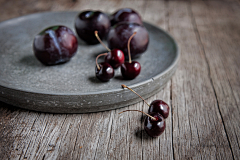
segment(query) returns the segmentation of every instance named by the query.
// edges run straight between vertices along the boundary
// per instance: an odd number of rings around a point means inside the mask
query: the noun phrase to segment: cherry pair
[[[147,116],[144,122],[144,128],[147,134],[152,137],[157,137],[161,135],[165,129],[166,124],[165,123],[165,119],[168,117],[169,113],[169,108],[168,104],[161,100],[154,100],[150,105],[138,94],[135,91],[123,84],[122,83],[122,87],[130,90],[136,94],[149,106],[148,113],[143,112],[138,110],[126,110],[120,113],[122,113],[128,111],[136,111],[141,112],[147,115]]]
[[[95,68],[96,77],[100,80],[104,82],[108,81],[112,78],[114,77],[114,69],[116,69],[121,66],[121,70],[122,76],[126,79],[133,79],[139,75],[141,68],[141,64],[136,61],[131,61],[130,44],[131,40],[136,33],[135,31],[132,36],[129,38],[128,43],[128,50],[129,62],[123,62],[125,61],[125,57],[123,52],[121,50],[117,49],[110,50],[101,40],[98,35],[98,31],[95,31],[95,35],[98,40],[108,51],[108,53],[104,53],[97,56],[96,59],[96,70]],[[105,62],[98,64],[97,61],[100,56],[105,56]]]

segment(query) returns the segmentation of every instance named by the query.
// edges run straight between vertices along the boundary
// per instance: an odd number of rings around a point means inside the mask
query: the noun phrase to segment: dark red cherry
[[[161,114],[165,119],[168,117],[169,113],[169,108],[168,104],[161,100],[154,100],[150,105],[148,112],[149,113],[153,112],[157,112]]]
[[[161,115],[161,114],[154,112],[153,112],[148,114],[152,116],[153,118],[154,116],[154,119],[148,116],[146,118],[144,122],[144,128],[147,134],[152,137],[157,137],[161,135],[164,131],[166,126],[164,118]]]
[[[115,69],[122,65],[124,63],[125,59],[124,53],[120,50],[118,49],[114,49],[109,52],[108,53],[105,57],[105,62],[107,62]]]
[[[109,81],[112,77],[113,79],[114,74],[114,70],[110,64],[105,62],[103,62],[99,64],[99,68],[100,66],[99,70],[97,66],[95,70],[96,76],[97,78],[102,81],[105,82]]]
[[[124,63],[125,59],[124,53],[121,50],[117,49],[110,50],[102,41],[98,35],[98,31],[95,31],[95,35],[99,42],[109,51],[107,55],[105,57],[105,62],[109,63],[114,69],[116,69]]]
[[[97,61],[100,56],[104,56],[105,54],[105,56],[109,53],[105,53],[98,55],[96,58],[96,64],[95,73],[97,78],[102,81],[105,82],[109,81],[110,79],[114,77],[114,70],[110,64],[106,62],[103,62],[99,64],[98,65]]]
[[[71,29],[67,27],[63,26],[52,26],[50,27],[45,29],[38,34],[35,38],[33,43],[33,47],[34,53],[36,57],[39,61],[45,65],[54,65],[64,63],[70,60],[76,53],[78,46],[78,42],[76,37]]]
[[[136,61],[132,61],[131,58],[130,47],[130,43],[132,39],[137,33],[135,31],[130,37],[128,41],[128,45],[127,43],[128,48],[128,52],[129,62],[126,62],[121,65],[121,70],[122,76],[126,79],[133,79],[138,76],[141,70],[141,66],[140,63],[139,63]]]
[[[138,110],[126,110],[121,112],[118,114],[124,113],[122,112],[133,111],[137,111],[142,113],[146,115],[147,117],[145,119],[144,124],[144,128],[148,135],[152,137],[157,137],[161,135],[164,131],[165,130],[165,126],[166,126],[164,118],[158,113],[153,112],[148,114],[142,111]]]
[[[148,45],[149,41],[149,36],[148,32],[144,26],[134,23],[120,22],[122,23],[119,23],[115,26],[111,28],[110,32],[109,32],[107,40],[109,48],[112,49],[116,48],[122,50],[124,54],[126,59],[129,59],[128,54],[128,50],[127,45],[129,37],[135,32],[137,32],[136,36],[134,36],[130,44],[131,50],[131,54],[132,58],[134,58],[138,57],[147,50]]]
[[[121,65],[121,70],[122,76],[126,79],[131,79],[129,80],[136,78],[139,74],[141,70],[141,66],[139,62],[135,61],[130,62],[132,63],[126,62],[125,63]]]
[[[111,18],[111,24],[112,26],[120,22],[126,22],[137,23],[141,25],[142,25],[142,20],[140,15],[134,10],[130,8],[125,8],[121,9],[112,14],[110,20]]]
[[[76,17],[75,22],[75,28],[78,35],[82,40],[89,44],[98,44],[99,42],[95,36],[94,32],[97,30],[100,38],[102,39],[106,37],[109,31],[111,26],[109,17],[104,13],[99,11],[96,11],[88,10],[82,12]]]
[[[127,86],[123,84],[122,83],[122,87],[125,88],[129,89],[131,91],[140,97],[149,107],[148,113],[150,113],[155,112],[160,114],[166,119],[168,117],[169,113],[169,107],[167,103],[161,100],[154,100],[150,105],[138,94],[133,90]]]

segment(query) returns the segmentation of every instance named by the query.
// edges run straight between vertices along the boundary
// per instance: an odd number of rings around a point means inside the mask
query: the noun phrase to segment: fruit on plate
[[[128,59],[128,50],[127,45],[129,37],[135,32],[139,33],[138,34],[132,38],[130,45],[131,51],[131,56],[133,59],[139,56],[146,51],[149,43],[149,35],[147,29],[143,26],[135,23],[121,22],[111,28],[110,32],[109,32],[107,40],[109,48],[111,49],[115,48],[119,49],[123,51],[126,59]]]
[[[103,62],[99,64],[98,63],[97,61],[100,56],[105,56],[109,53],[102,53],[104,54],[99,54],[96,58],[96,65],[95,72],[96,76],[100,81],[105,82],[109,81],[110,79],[114,77],[114,70],[110,64],[106,62]]]
[[[95,35],[99,42],[108,50],[108,54],[105,57],[105,62],[109,63],[114,69],[116,69],[124,63],[125,59],[124,53],[121,50],[117,49],[110,50],[102,41],[98,35],[98,31],[95,31]]]
[[[134,10],[130,8],[124,8],[120,9],[115,12],[110,16],[111,24],[113,26],[118,23],[121,22],[126,22],[137,23],[141,25],[143,24],[142,21],[141,16]]]
[[[82,12],[76,17],[75,22],[75,28],[79,38],[86,42],[86,43],[91,45],[100,43],[99,42],[98,40],[95,36],[95,31],[98,31],[98,34],[101,39],[102,39],[106,38],[111,26],[109,17],[108,16],[108,15],[100,11],[87,10]]]
[[[33,47],[34,53],[36,57],[42,64],[47,65],[53,65],[60,64],[64,63],[68,61],[76,54],[78,46],[78,42],[77,38],[71,29],[65,26],[52,26],[45,29],[35,36],[33,44]]]
[[[127,43],[128,49],[128,54],[129,60],[128,62],[124,62],[121,66],[121,72],[124,79],[128,79],[130,80],[136,78],[139,74],[141,70],[141,66],[139,62],[135,61],[132,61],[131,58],[130,47],[130,43],[132,39],[137,33],[135,32],[134,31],[133,35],[131,35],[128,41],[128,45]]]

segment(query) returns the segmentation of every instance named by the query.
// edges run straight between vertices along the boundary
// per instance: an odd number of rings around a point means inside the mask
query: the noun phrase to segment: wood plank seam
[[[109,135],[110,135],[109,138],[107,150],[108,155],[107,153],[107,157],[110,156],[111,156],[109,152],[110,148],[110,142],[112,138],[113,128],[113,119],[114,119],[112,116],[111,121],[111,127]],[[113,110],[114,114],[116,114],[116,110]],[[114,156],[114,158],[115,158],[115,157]]]
[[[113,111],[109,111],[112,113],[110,113],[110,117],[108,118],[109,120],[109,122],[106,133],[107,134],[106,137],[110,137],[111,133],[112,126],[113,116]],[[104,141],[107,143],[106,147],[107,145],[105,153],[107,157],[107,154],[108,150],[107,150],[110,140],[109,138],[107,141]],[[97,148],[100,148],[101,147],[100,140],[101,140],[99,137],[98,141]],[[94,157],[94,159],[98,159],[97,154],[97,150]],[[104,114],[102,112],[102,118],[104,118]]]
[[[173,132],[174,129],[173,124],[173,110],[172,95],[173,89],[172,85],[174,84],[172,84],[173,82],[171,78],[170,83],[170,99],[171,113],[172,133],[171,141],[172,145],[171,143],[172,147],[172,154],[173,160],[177,159],[175,157],[174,151],[175,153],[174,146],[173,139],[174,141]],[[170,16],[169,9],[169,1],[164,1],[164,5],[166,9],[165,20],[166,18],[166,28],[168,32],[169,34],[171,30],[170,31],[169,17],[170,19],[169,14]]]

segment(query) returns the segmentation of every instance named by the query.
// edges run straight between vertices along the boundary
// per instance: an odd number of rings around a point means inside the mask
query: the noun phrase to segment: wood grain
[[[209,72],[210,79],[213,87],[222,121],[224,125],[224,129],[226,133],[227,138],[231,147],[231,151],[235,159],[240,157],[239,147],[240,133],[239,135],[240,129],[239,125],[240,117],[239,106],[240,84],[239,77],[240,79],[239,69],[240,65],[239,61],[235,61],[240,59],[239,49],[240,31],[240,22],[235,20],[240,19],[240,12],[235,3],[228,3],[224,2],[220,3],[213,2],[205,3],[201,3],[197,2],[198,8],[192,8],[195,19],[195,23],[198,30],[199,40],[202,46],[207,61]],[[202,17],[201,12],[204,12],[207,16]],[[222,12],[218,12],[219,9]],[[233,15],[230,18],[229,15]]]
[[[192,5],[186,2],[184,3],[173,2],[169,4],[169,19],[170,31],[180,43],[182,47],[182,60],[177,74],[173,78],[173,93],[172,97],[173,101],[173,112],[177,114],[173,114],[173,128],[174,126],[173,135],[174,151],[176,151],[174,155],[177,160],[181,157],[189,158],[194,156],[201,159],[205,159],[210,157],[220,159],[224,157],[227,159],[231,159],[232,155],[224,129],[224,127],[221,116],[219,112],[218,105],[213,87],[211,81],[211,77],[209,77],[209,68],[201,42],[199,41],[199,37],[192,12]]]
[[[88,9],[98,9],[110,13],[114,12],[117,8],[130,7],[140,12],[144,20],[164,29],[172,35],[180,45],[181,51],[181,57],[178,69],[174,76],[160,92],[145,101],[150,102],[156,99],[162,99],[170,105],[170,114],[166,121],[166,130],[159,138],[151,138],[146,134],[143,127],[144,115],[137,112],[118,113],[127,109],[135,109],[147,112],[148,106],[142,102],[120,109],[96,113],[82,114],[54,114],[34,112],[14,107],[0,101],[0,159],[86,159],[144,159],[176,159],[239,159],[240,155],[240,73],[240,20],[240,5],[239,0],[223,1],[162,1],[154,0],[150,1],[144,0],[113,0],[109,1],[97,0],[92,1],[84,0],[55,0],[51,1],[43,0],[25,0],[21,1],[7,0],[0,0],[1,15],[0,20],[1,21],[28,14],[46,11],[62,11],[71,10],[78,11]]]

